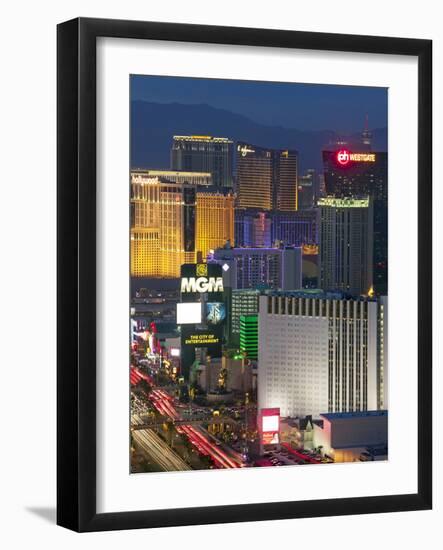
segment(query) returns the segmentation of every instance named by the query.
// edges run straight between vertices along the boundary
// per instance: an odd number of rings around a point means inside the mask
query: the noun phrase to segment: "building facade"
[[[302,284],[302,248],[291,247],[281,248],[236,248],[226,247],[216,250],[211,262],[219,263],[223,269],[223,275],[224,285],[233,289],[254,289],[258,287],[267,287],[276,289],[289,290],[300,289]]]
[[[239,208],[249,208],[265,210],[297,211],[297,181],[298,155],[297,151],[273,149],[260,147],[242,142],[237,144],[237,177],[236,186]]]
[[[258,315],[240,315],[240,350],[248,359],[257,360],[258,356]]]
[[[258,306],[260,291],[252,289],[237,289],[231,291],[230,324],[230,339],[236,341],[239,339],[240,329],[240,317],[247,315],[258,315]]]
[[[388,441],[388,410],[377,410],[375,411],[332,413],[321,414],[321,423],[314,424],[313,442],[315,447],[321,447],[322,453],[331,457],[337,462],[350,462],[362,460],[361,456],[367,456],[371,454],[377,456],[371,460],[387,459]]]
[[[223,246],[229,241],[233,246],[235,242],[234,235],[234,196],[230,193],[227,194],[218,192],[197,192],[196,199],[196,249],[201,253],[203,258],[206,258],[209,253]]]
[[[220,189],[232,189],[232,171],[233,143],[230,139],[223,137],[203,136],[194,135],[190,136],[174,136],[171,152],[171,168],[175,170],[199,172],[211,172],[213,185]]]
[[[319,210],[312,208],[313,209],[300,210],[296,212],[274,212],[271,214],[272,218],[271,229],[271,239],[272,243],[281,242],[285,245],[290,246],[300,246],[308,244],[318,245],[319,237],[319,227],[320,223]]]
[[[198,185],[208,185],[211,181],[211,175],[207,173],[182,173],[167,171],[133,170],[131,174],[131,243],[130,250],[131,276],[143,277],[167,278],[180,276],[180,266],[185,263],[195,263],[197,259],[195,218],[196,210],[196,190]]]
[[[358,153],[352,152],[342,146],[338,149],[322,151],[323,158],[325,189],[326,195],[339,198],[369,196],[373,206],[373,229],[374,233],[373,246],[373,267],[374,291],[378,294],[383,295],[387,294],[388,270],[388,157],[386,152],[379,152],[369,151],[371,134],[366,127],[362,135],[364,153]]]
[[[319,200],[320,218],[319,258],[320,274],[320,287],[324,290],[339,290],[355,296],[364,295],[372,292],[373,280],[373,224],[372,205],[369,198],[360,199],[327,197]]]
[[[319,198],[318,179],[315,169],[308,169],[306,173],[298,177],[298,209],[302,210],[314,208],[316,200]]]
[[[271,247],[272,243],[272,220],[270,212],[260,211],[253,209],[243,209],[235,208],[235,244],[239,247],[250,247],[254,248],[265,247]]]
[[[273,292],[266,296],[260,296],[259,305],[258,404],[259,408],[280,407],[282,416],[317,416],[326,412],[341,412],[375,410],[387,407],[385,379],[387,381],[387,361],[386,346],[380,346],[380,333],[387,341],[387,324],[382,322],[387,306],[386,299],[350,299],[339,293],[304,292],[288,293]]]
[[[235,208],[235,242],[237,247],[271,247],[277,242],[287,246],[300,246],[308,244],[317,244],[319,237],[319,224],[320,220],[318,208],[313,208],[291,212],[269,211],[261,211],[253,209],[245,209]]]

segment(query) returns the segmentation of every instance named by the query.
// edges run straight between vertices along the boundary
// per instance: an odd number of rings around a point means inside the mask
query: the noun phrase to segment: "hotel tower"
[[[131,174],[131,275],[135,276],[159,278],[163,277],[170,278],[179,277],[181,265],[187,263],[196,263],[197,257],[195,227],[196,193],[198,185],[210,185],[212,176],[208,173],[190,173],[167,171],[133,170]]]
[[[298,210],[297,197],[297,179],[298,155],[297,151],[264,148],[245,143],[237,143],[237,179],[238,207],[260,209],[265,210],[294,211]]]
[[[324,293],[320,291],[302,292],[276,292],[259,298],[259,337],[258,402],[259,408],[279,407],[283,416],[317,416],[329,412],[345,412],[387,409],[387,297],[372,299],[351,299],[342,293]]]

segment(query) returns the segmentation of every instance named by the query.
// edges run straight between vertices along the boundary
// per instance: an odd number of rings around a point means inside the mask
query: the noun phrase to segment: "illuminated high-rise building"
[[[271,231],[272,223],[270,212],[251,209],[245,209],[235,208],[235,244],[239,247],[250,247],[254,248],[267,247],[271,247],[272,243]]]
[[[298,210],[298,191],[297,182],[298,160],[298,155],[297,151],[291,150],[277,150],[273,152],[274,162],[274,186],[273,184],[274,194],[273,201],[274,209],[284,212],[290,212]]]
[[[229,241],[234,246],[234,197],[231,193],[209,192],[197,192],[196,203],[196,249],[202,253],[202,257],[205,259],[209,252],[222,247]]]
[[[364,128],[361,134],[361,138],[362,144],[367,150],[371,150],[372,140],[372,133],[369,129],[368,119],[368,115],[366,115]]]
[[[387,297],[372,299],[351,299],[342,293],[323,293],[319,291],[306,292],[275,292],[260,296],[259,301],[258,408],[280,407],[282,416],[317,416],[326,412],[346,412],[387,409]]]
[[[280,212],[276,211],[271,214],[272,221],[271,226],[271,239],[272,243],[279,241],[285,245],[294,246],[301,246],[307,244],[317,244],[319,236],[319,227],[320,223],[319,210],[315,208],[308,210],[300,210],[296,212]]]
[[[266,210],[297,211],[297,181],[298,155],[297,151],[265,148],[245,143],[237,143],[237,178],[236,185],[239,208],[250,208]]]
[[[195,263],[197,259],[197,251],[195,245],[195,217],[197,185],[209,185],[212,177],[207,173],[180,173],[168,171],[132,170],[131,178],[131,275],[145,277],[180,277],[180,266],[185,263]]]
[[[363,152],[351,151],[342,146],[337,149],[323,151],[323,159],[325,186],[325,195],[339,198],[369,196],[372,202],[373,210],[373,229],[374,233],[373,246],[373,283],[375,294],[387,295],[388,273],[388,158],[386,152],[369,151],[371,138],[371,134],[366,127],[362,135],[363,147]]]
[[[171,168],[174,170],[180,170],[196,172],[209,172],[212,176],[212,182],[214,186],[220,189],[232,189],[232,165],[233,143],[230,139],[223,137],[219,137],[196,135],[189,136],[174,136],[171,152]]]
[[[327,197],[319,200],[318,205],[320,209],[320,240],[319,244],[320,286],[325,291],[341,290],[354,296],[365,295],[372,292],[373,278],[373,221],[371,200],[367,198],[343,198]]]
[[[320,197],[319,183],[319,179],[315,170],[313,169],[308,169],[305,174],[298,176],[298,210],[312,209],[315,205],[315,201]]]
[[[302,289],[302,249],[298,247],[264,248],[233,248],[226,245],[223,249],[217,249],[210,261],[222,265],[224,286],[233,289],[271,288],[285,290]]]
[[[133,173],[135,178],[136,174],[144,176],[142,178],[157,178],[164,182],[193,185],[202,187],[200,189],[209,188],[213,185],[213,180],[212,175],[208,172],[185,171],[171,170],[141,169],[135,169],[131,171],[131,179]]]

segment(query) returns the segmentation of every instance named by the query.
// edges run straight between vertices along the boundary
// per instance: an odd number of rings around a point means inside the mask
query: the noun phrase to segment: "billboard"
[[[222,301],[224,288],[223,286],[222,269],[220,265],[214,264],[199,263],[197,264],[183,264],[181,267],[181,274],[180,287],[182,302],[189,302],[199,300],[202,294],[207,294],[211,296],[211,301]]]
[[[191,365],[195,359],[195,349],[206,348],[212,356],[220,357],[223,343],[223,322],[226,316],[226,311],[224,303],[224,293],[222,273],[222,268],[219,264],[197,263],[193,264],[182,264],[181,269],[180,289],[181,295],[181,306],[189,306],[187,313],[193,311],[196,317],[184,315],[185,323],[180,323],[178,316],[177,322],[180,326],[181,338],[182,360],[183,365]],[[200,309],[200,319],[194,321],[190,319],[197,319],[196,303]],[[186,308],[178,308],[177,315],[180,309],[184,312]]]
[[[226,318],[226,305],[222,302],[209,302],[205,304],[205,320],[208,325],[217,325],[223,322]]]
[[[259,429],[262,445],[275,445],[280,443],[280,408],[264,408],[260,410],[258,418],[259,422]]]
[[[338,164],[342,166],[346,166],[352,162],[376,162],[376,157],[375,153],[369,153],[365,152],[361,153],[355,153],[350,151],[346,149],[343,149],[336,152],[336,160]]]
[[[214,332],[208,331],[197,331],[186,335],[184,339],[184,345],[188,345],[196,347],[205,347],[210,346],[217,345],[221,343],[221,337]]]
[[[200,302],[188,302],[184,303],[178,303],[176,313],[176,321],[178,325],[187,324],[200,324],[202,321],[202,316],[201,311],[202,307]]]
[[[182,350],[187,350],[199,348],[208,348],[208,350],[212,355],[217,357],[221,355],[221,349],[223,341],[223,333],[221,325],[216,325],[198,328],[196,325],[181,325],[181,342]]]

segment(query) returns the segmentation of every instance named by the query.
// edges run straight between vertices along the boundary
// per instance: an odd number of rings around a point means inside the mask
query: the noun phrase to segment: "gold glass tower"
[[[266,210],[271,210],[272,206],[273,192],[272,188],[273,172],[272,151],[243,143],[237,144],[237,181],[238,203],[238,208],[256,208]]]
[[[264,148],[245,143],[237,143],[237,180],[238,202],[239,208],[250,208],[267,210],[294,211],[298,210],[297,197],[297,176],[298,164],[297,159],[298,153],[294,150],[286,150]]]
[[[274,151],[274,172],[276,181],[274,185],[275,191],[274,208],[280,211],[285,211],[289,212],[298,210],[298,195],[297,172],[297,152],[289,150]]]
[[[228,240],[234,246],[234,196],[231,194],[225,194],[214,192],[205,192],[201,193],[197,193],[196,206],[196,249],[202,253],[202,257],[205,258],[210,250],[215,250],[223,247]]]
[[[172,278],[180,276],[180,266],[185,263],[195,263],[197,259],[195,243],[195,208],[197,184],[209,185],[212,176],[207,173],[181,173],[140,170],[133,170],[131,174],[131,242],[130,253],[131,275],[145,277],[163,277]]]

